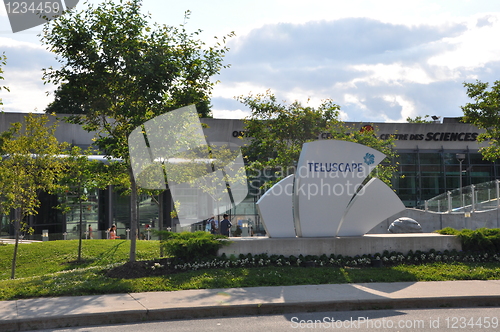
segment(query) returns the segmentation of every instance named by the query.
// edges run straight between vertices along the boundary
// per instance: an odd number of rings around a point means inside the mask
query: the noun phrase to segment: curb
[[[11,332],[46,329],[70,327],[131,323],[151,321],[204,318],[231,317],[240,316],[282,314],[301,312],[319,312],[324,311],[397,309],[453,307],[500,306],[500,296],[471,296],[412,298],[365,300],[353,300],[309,302],[275,303],[228,305],[182,308],[175,308],[148,310],[149,309],[114,312],[73,315],[57,316],[23,320],[17,319],[9,321],[0,321],[0,331]]]

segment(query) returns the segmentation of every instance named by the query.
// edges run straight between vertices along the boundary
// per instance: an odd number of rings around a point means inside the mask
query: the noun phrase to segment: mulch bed
[[[162,276],[177,273],[179,272],[168,266],[170,261],[169,259],[158,259],[160,260],[142,261],[128,262],[124,264],[111,269],[112,270],[107,271],[106,276],[111,278],[130,279],[147,277],[152,276]]]

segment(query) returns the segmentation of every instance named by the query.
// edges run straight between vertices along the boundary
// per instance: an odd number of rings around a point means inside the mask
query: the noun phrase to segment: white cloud
[[[242,82],[228,82],[226,83],[222,82],[216,85],[212,92],[212,96],[216,98],[219,97],[233,99],[242,95],[246,96],[250,93],[256,94],[257,93],[265,92],[269,87],[262,85],[257,82],[241,81]]]
[[[453,46],[452,50],[437,55],[429,59],[428,64],[446,67],[452,69],[463,68],[471,70],[479,67],[483,67],[493,61],[500,61],[500,43],[497,42],[498,36],[500,36],[500,14],[489,14],[491,15],[480,17],[475,17],[469,20],[468,29],[465,33],[459,36],[445,39],[445,42]],[[482,17],[488,24],[478,26],[478,22]]]
[[[234,30],[238,37],[231,39],[226,59],[233,67],[224,70],[219,78],[222,82],[213,89],[213,113],[215,117],[243,117],[250,113],[233,97],[261,93],[269,89],[276,94],[279,100],[296,101],[316,106],[329,97],[341,106],[343,119],[357,121],[404,121],[405,117],[429,114],[461,116],[460,106],[465,100],[462,82],[473,79],[488,81],[500,79],[500,45],[497,41],[500,31],[500,0],[471,1],[463,0],[416,0],[412,1],[388,0],[371,1],[355,0],[347,2],[320,0],[265,0],[243,1],[217,0],[210,2],[203,0],[187,0],[175,2],[167,6],[155,0],[144,1],[145,11],[153,12],[153,20],[170,25],[182,24],[184,10],[191,9],[192,15],[187,26],[189,32],[201,27],[208,46],[213,44],[212,35],[220,36]],[[8,58],[2,85],[10,86],[12,93],[2,92],[5,110],[32,111],[36,106],[41,112],[52,99],[44,94],[52,87],[43,86],[41,80],[41,68],[57,64],[36,37],[40,28],[12,35],[6,15],[0,23],[0,44]],[[90,0],[95,4],[101,0]],[[83,3],[77,6],[83,10]]]
[[[14,112],[43,112],[46,105],[53,100],[53,96],[47,96],[45,91],[54,89],[51,85],[43,85],[41,80],[39,71],[27,71],[18,70],[14,71],[9,71],[10,78],[7,85],[11,92],[2,92],[3,108],[5,111]],[[38,78],[38,80],[32,79],[34,78]]]
[[[45,47],[42,46],[34,43],[15,39],[16,38],[8,37],[4,37],[0,36],[0,47],[5,48],[20,48],[24,49],[29,48],[27,49],[41,50],[45,51]]]
[[[354,105],[361,110],[367,110],[367,108],[365,104],[364,105],[364,100],[355,95],[351,94],[345,94],[343,99],[347,106],[348,105]]]
[[[384,64],[378,64],[373,65],[366,64],[351,66],[354,70],[362,72],[368,72],[367,76],[353,80],[353,82],[365,81],[371,85],[389,84],[390,85],[401,85],[408,82],[423,84],[428,84],[434,82],[436,79],[431,78],[423,68],[421,68],[419,64],[414,64],[410,66],[406,66],[400,63]]]
[[[243,119],[251,115],[251,112],[248,110],[235,109],[237,110],[214,110],[213,112],[213,116],[214,118],[225,119]]]
[[[472,77],[487,80],[500,75],[500,62],[495,66],[500,48],[494,41],[498,35],[497,23],[500,14],[479,14],[473,17],[454,17],[450,14],[451,20],[416,25],[388,23],[364,18],[307,23],[302,25],[278,24],[264,26],[237,40],[238,48],[230,51],[228,58],[234,66],[220,78],[226,85],[233,88],[232,95],[245,95],[259,87],[266,86],[256,92],[262,92],[269,88],[280,98],[291,102],[298,100],[304,103],[310,98],[310,104],[317,106],[322,99],[331,98],[341,106],[345,117],[353,121],[404,121],[408,117],[429,114],[437,114],[447,116],[461,116],[460,106],[465,100],[462,82]],[[441,13],[441,18],[450,13]]]
[[[414,117],[418,115],[416,111],[415,106],[411,101],[405,99],[405,97],[400,95],[386,95],[381,97],[386,101],[392,104],[392,106],[401,106],[401,111],[400,113],[401,117],[393,119],[386,116],[386,121],[397,122],[402,122],[406,121],[406,118],[410,117]]]

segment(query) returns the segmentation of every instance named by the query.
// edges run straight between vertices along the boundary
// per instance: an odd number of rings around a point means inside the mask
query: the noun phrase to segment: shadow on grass
[[[63,263],[65,264],[63,270],[71,270],[77,268],[84,268],[96,265],[103,265],[110,264],[117,261],[117,253],[122,246],[128,241],[122,241],[114,241],[114,245],[101,252],[94,257],[89,257],[83,258],[79,261],[75,260]]]
[[[395,270],[391,267],[373,268],[340,268],[324,267],[316,268],[294,267],[262,267],[260,268],[236,268],[205,270],[185,272],[165,277],[169,286],[178,289],[186,289],[193,288],[197,289],[210,288],[258,287],[263,286],[315,285],[324,284],[333,284],[379,282],[412,282],[417,281],[417,277],[413,274],[406,271]]]
[[[118,280],[105,277],[102,272],[102,267],[92,267],[85,269],[78,269],[59,272],[43,276],[10,280],[5,280],[0,283],[0,300],[8,300],[28,298],[68,296],[108,294],[125,293],[134,291],[134,283],[128,280]]]
[[[136,292],[169,291],[192,289],[220,289],[254,287],[308,285],[322,285],[328,288],[328,284],[354,284],[363,283],[364,290],[372,289],[388,293],[407,287],[409,283],[420,281],[443,280],[477,280],[500,279],[500,263],[474,263],[439,263],[416,265],[403,265],[379,267],[278,267],[274,266],[243,268],[205,269],[201,270],[180,272],[167,271],[165,275],[158,275],[157,271],[148,276],[132,279],[108,278],[109,266],[89,266],[85,268],[81,267],[44,276],[0,282],[0,299],[4,300],[18,298],[54,296],[108,294]],[[104,260],[113,261],[117,252],[124,244],[117,242],[97,256],[95,260]],[[401,283],[394,286],[386,283]],[[253,291],[248,290],[249,297]],[[353,285],[346,290],[351,291]],[[242,291],[244,297],[247,291]]]

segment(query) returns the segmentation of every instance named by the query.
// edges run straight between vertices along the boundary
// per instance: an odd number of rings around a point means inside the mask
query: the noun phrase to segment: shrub
[[[459,231],[455,229],[450,227],[447,227],[440,230],[437,230],[436,232],[443,235],[456,235],[461,231]]]
[[[474,230],[464,229],[459,231],[449,227],[436,231],[440,234],[449,235],[455,235],[461,240],[462,246],[463,251],[477,251],[495,253],[500,253],[500,228],[492,229],[482,228]]]
[[[220,235],[214,235],[204,231],[176,233],[164,231],[160,231],[162,239],[160,244],[167,255],[172,257],[177,260],[183,262],[192,262],[209,259],[215,257],[219,249],[225,245],[229,245],[231,242],[227,240],[227,237]]]

